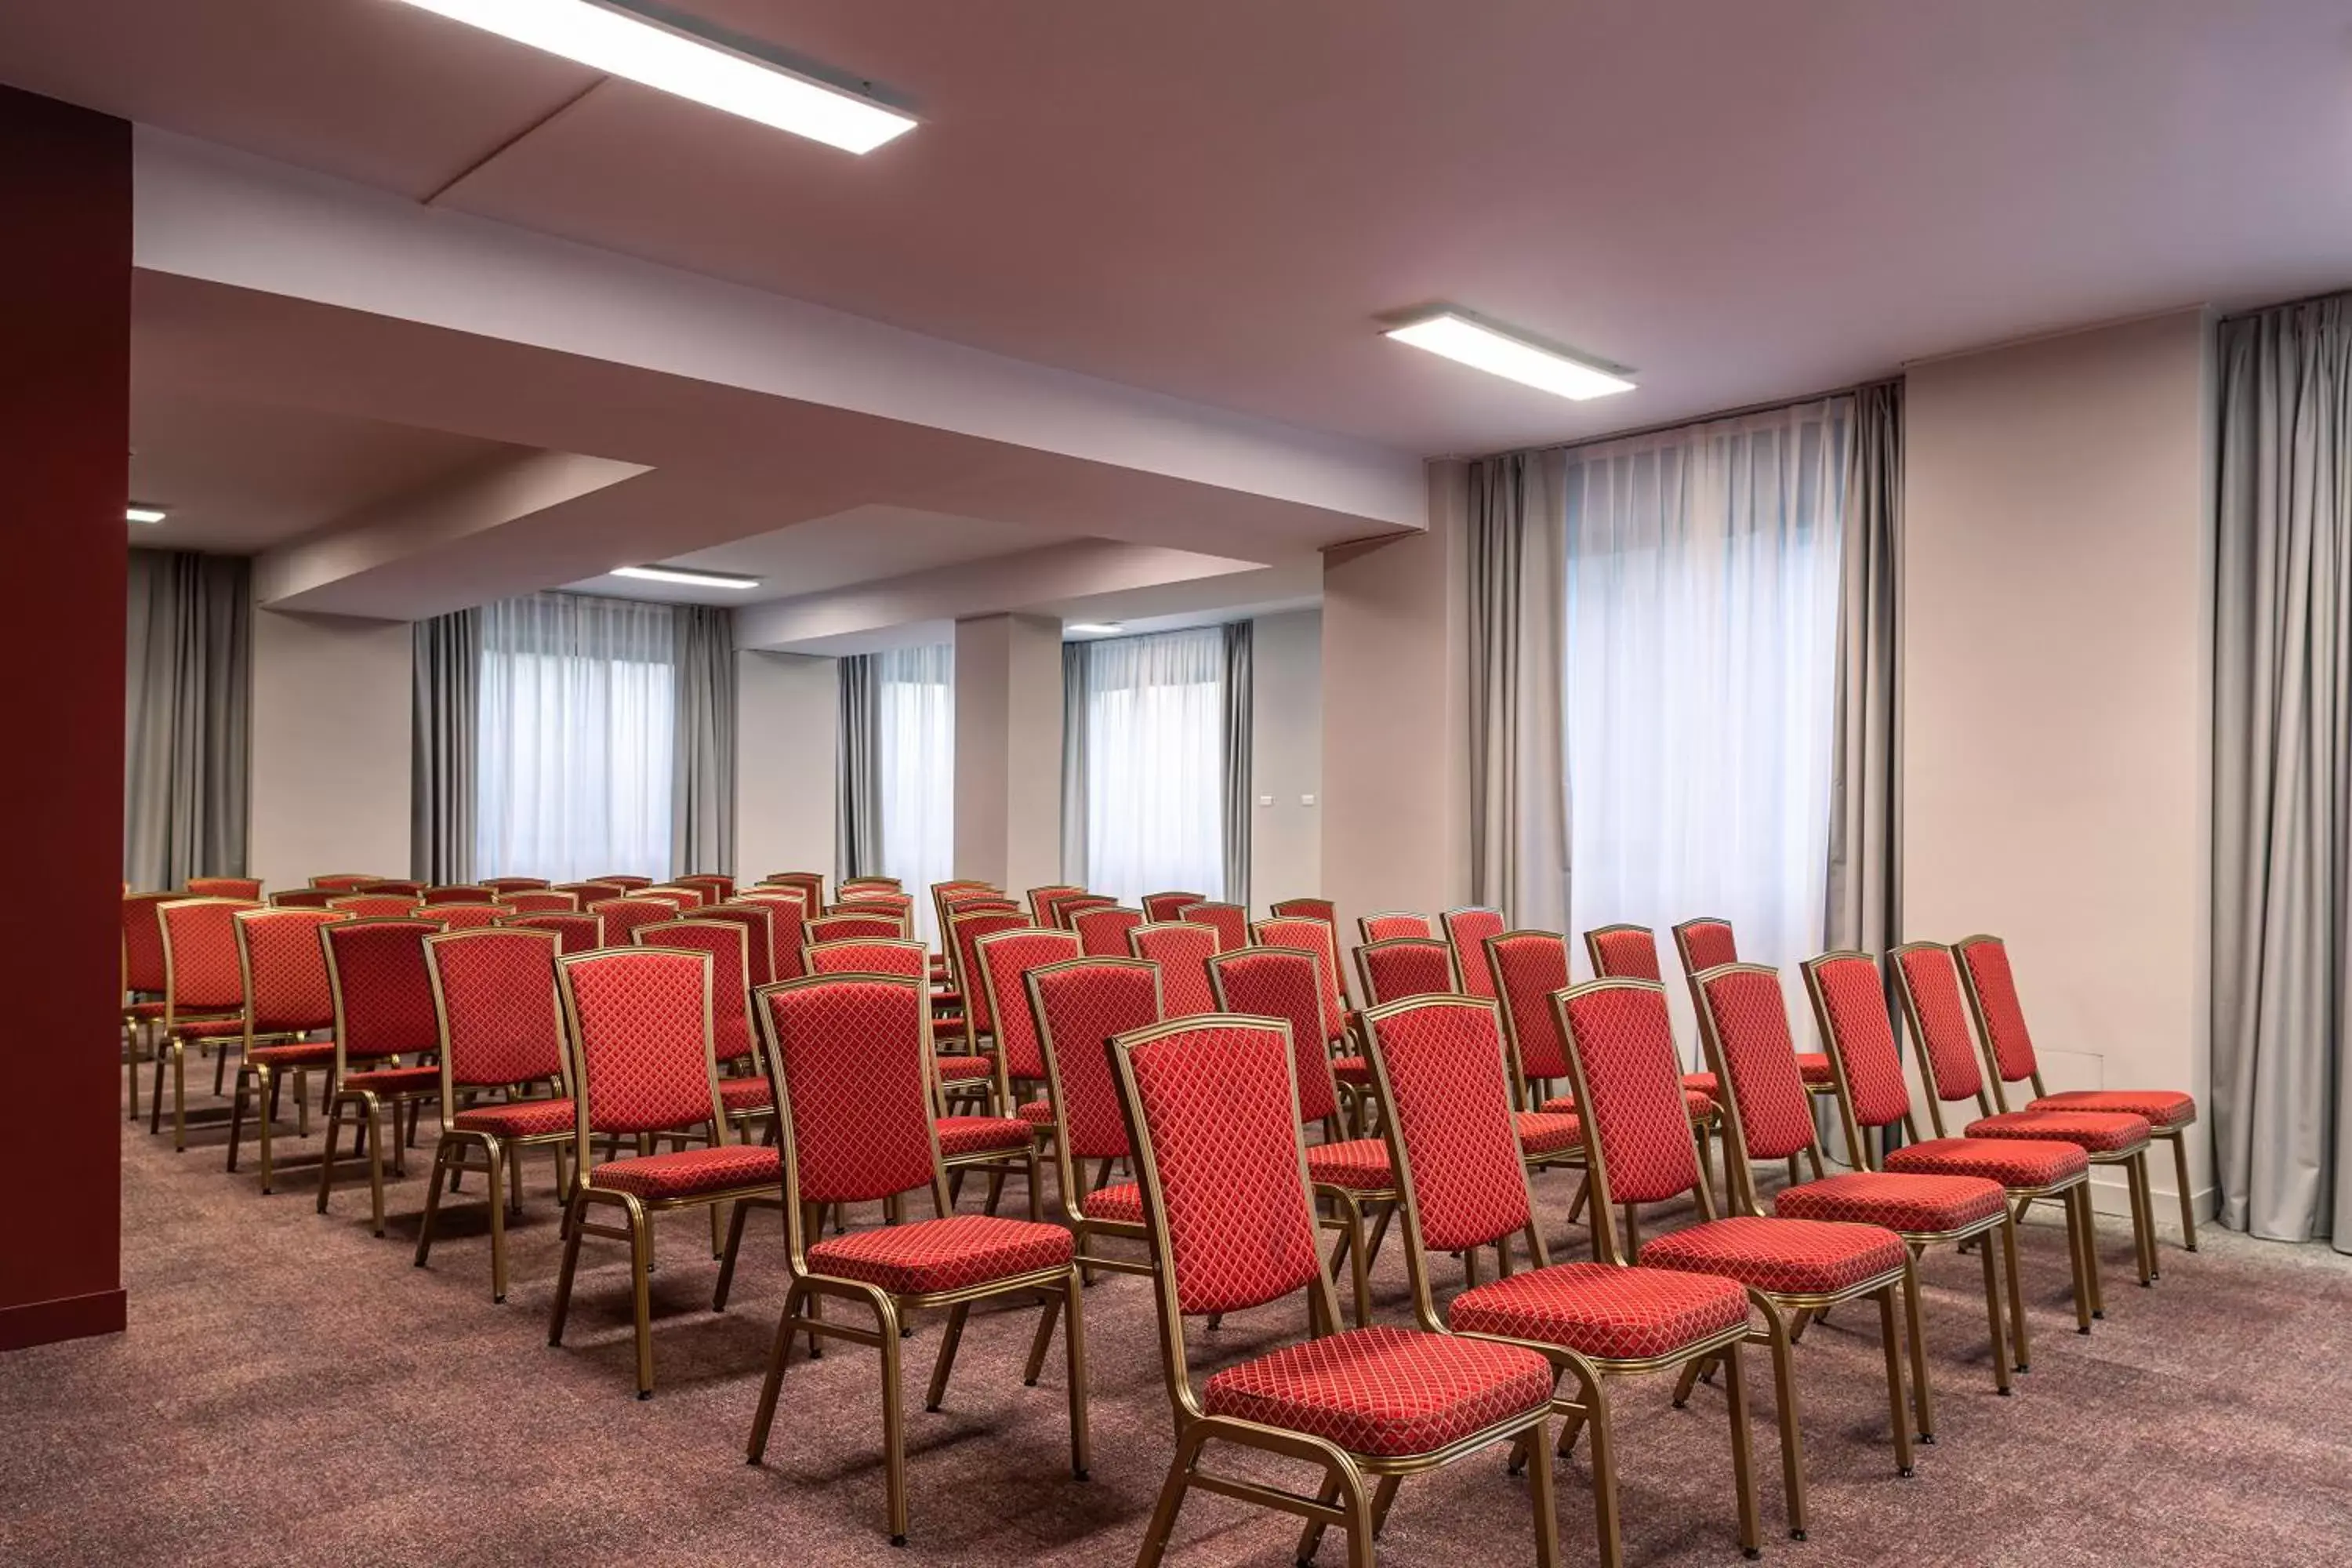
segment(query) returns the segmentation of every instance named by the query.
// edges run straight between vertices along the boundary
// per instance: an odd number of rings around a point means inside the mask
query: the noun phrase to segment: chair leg
[[[887,1298],[877,1298],[875,1303],[880,1343],[887,1511],[890,1540],[894,1546],[904,1546],[908,1531],[908,1512],[903,1424],[901,1342],[897,1310]]]
[[[575,1274],[579,1252],[583,1238],[583,1225],[586,1202],[583,1190],[575,1190],[567,1203],[565,1221],[565,1247],[551,1311],[548,1342],[551,1348],[562,1344]]]
[[[634,1329],[636,1367],[636,1398],[646,1401],[653,1396],[654,1380],[650,1321],[649,1275],[652,1264],[652,1240],[646,1212],[635,1197],[624,1194],[623,1199],[629,1226],[632,1266]]]
[[[1584,1365],[1573,1365],[1582,1412],[1580,1416],[1564,1416],[1559,1453],[1565,1455],[1574,1434],[1567,1428],[1573,1423],[1589,1430],[1595,1529],[1601,1568],[1621,1568],[1622,1562],[1622,1524],[1619,1510],[1612,1431],[1601,1381]],[[1538,1428],[1529,1456],[1535,1484],[1549,1491],[1551,1480],[1542,1461],[1543,1435]],[[1540,1510],[1538,1524],[1539,1551],[1546,1533]]]
[[[1979,1249],[1982,1256],[1986,1304],[1990,1331],[1990,1343],[1997,1392],[2005,1397],[2012,1393],[2009,1348],[2003,1324],[1999,1274],[1990,1236],[1979,1237]]]
[[[969,1312],[970,1302],[959,1302],[950,1308],[927,1393],[925,1409],[930,1413],[940,1410],[947,1384]]]
[[[1909,1344],[1914,1403],[1918,1420],[1917,1441],[1930,1447],[1936,1442],[1933,1405],[1916,1266],[1906,1253],[1903,1283],[1907,1340]]]
[[[1157,1568],[1164,1557],[1168,1540],[1187,1492],[1203,1440],[1196,1425],[1181,1435],[1146,1529],[1136,1568]]]
[[[1727,1346],[1724,1356],[1726,1394],[1729,1417],[1739,1541],[1745,1556],[1752,1560],[1760,1556],[1760,1527],[1754,1481],[1743,1364],[1738,1343]],[[1594,1458],[1596,1487],[1600,1486],[1603,1450],[1597,1427]],[[1612,1463],[1609,1483],[1612,1531],[1610,1544],[1614,1549],[1614,1483]],[[1604,1556],[1604,1568],[1616,1568],[1619,1557]]]
[[[491,1242],[493,1304],[502,1304],[507,1296],[508,1278],[506,1246],[507,1193],[509,1187],[520,1188],[520,1158],[510,1166],[503,1142],[495,1137],[485,1141],[488,1163],[488,1193]],[[433,1201],[428,1194],[428,1217]]]
[[[2094,1320],[2104,1320],[2103,1268],[2099,1254],[2095,1209],[2089,1184],[2087,1179],[2072,1193],[2082,1222],[2080,1226],[2091,1312]]]
[[[2184,1249],[2191,1254],[2198,1251],[2194,1193],[2192,1188],[2184,1131],[2177,1128],[2168,1133],[2168,1140],[2171,1144],[2176,1170],[2177,1191],[2184,1237]]]
[[[1057,1293],[1045,1298],[1039,1320],[1024,1365],[1023,1382],[1024,1387],[1034,1387],[1041,1377],[1045,1357],[1051,1347],[1052,1334],[1061,1311],[1061,1298]]]
[[[1081,1300],[1083,1285],[1075,1268],[1065,1278],[1062,1294],[1066,1358],[1066,1396],[1071,1428],[1073,1476],[1084,1482],[1090,1478],[1091,1445],[1087,1396],[1088,1375]]]
[[[373,1234],[381,1239],[384,1233],[383,1171],[383,1152],[385,1142],[381,1113],[383,1107],[372,1090],[362,1095],[366,1115],[372,1209]],[[399,1107],[395,1100],[393,1108],[394,1144],[398,1142]]]
[[[226,1169],[234,1173],[236,1169],[247,1095],[252,1086],[247,1068],[241,1063],[233,1089]],[[261,1096],[262,1118],[265,1127],[268,1120],[267,1094]]]
[[[435,1226],[445,1185],[445,1177],[454,1174],[448,1169],[457,1146],[446,1137],[437,1144],[428,1183],[425,1205],[420,1226],[417,1244],[413,1256],[413,1267],[426,1268]],[[494,1301],[500,1294],[494,1286]]]
[[[163,1100],[163,1092],[167,1058],[176,1042],[165,1037],[158,1041],[153,1053],[153,1068],[150,1104],[149,1130],[151,1136],[159,1134]]]
[[[2128,1175],[2136,1205],[2135,1232],[2140,1256],[2144,1284],[2151,1284],[2160,1279],[2160,1260],[2158,1250],[2153,1208],[2153,1196],[2148,1167],[2147,1148],[2143,1148],[2128,1163]]]
[[[796,1337],[793,1321],[804,1295],[804,1288],[797,1280],[789,1288],[773,1340],[751,1432],[747,1447],[747,1463],[756,1466],[762,1460],[781,1390],[781,1379],[787,1363],[793,1342]]]
[[[1903,1349],[1895,1299],[1895,1287],[1889,1285],[1876,1292],[1880,1310],[1888,1394],[1899,1476],[1907,1479],[1915,1474],[1910,1418],[1903,1385]]]
[[[340,1096],[330,1101],[327,1114],[317,1207],[319,1213],[326,1212],[330,1189],[336,1163],[339,1136],[342,1120],[343,1101]],[[268,1177],[265,1173],[264,1192],[268,1192]]]
[[[1784,1506],[1790,1540],[1805,1541],[1808,1526],[1807,1497],[1797,1393],[1793,1373],[1793,1352],[1784,1320],[1777,1307],[1752,1292],[1750,1299],[1764,1316],[1768,1328],[1768,1346],[1772,1362],[1783,1473]]]
[[[184,1152],[186,1146],[184,1047],[178,1042],[174,1042],[172,1052],[173,1099],[173,1134],[175,1152]]]
[[[740,1253],[740,1243],[749,1212],[749,1205],[740,1201],[732,1205],[726,1240],[720,1261],[720,1268],[713,1297],[713,1311],[724,1311],[731,1289],[731,1282]]]
[[[2021,1373],[2030,1373],[2031,1364],[2029,1331],[2023,1303],[2016,1226],[2013,1220],[2006,1220],[2001,1228],[2004,1257],[2003,1263],[2007,1277],[2010,1325],[2014,1354],[2014,1370]]]

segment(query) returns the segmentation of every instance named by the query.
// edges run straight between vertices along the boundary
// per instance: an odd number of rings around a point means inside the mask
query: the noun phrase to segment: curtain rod
[[[1899,383],[1905,378],[1901,374],[1874,378],[1839,387],[1788,397],[1776,398],[1698,416],[1608,432],[1577,439],[1521,447],[1494,450],[1440,459],[1473,463],[1505,456],[1568,450],[1710,424],[1841,396],[1851,396],[1873,385]]]
[[[2216,321],[2231,321],[2253,318],[2273,311],[2284,310],[2339,299],[2352,299],[2352,288],[2340,287],[2318,292],[2219,315]]]

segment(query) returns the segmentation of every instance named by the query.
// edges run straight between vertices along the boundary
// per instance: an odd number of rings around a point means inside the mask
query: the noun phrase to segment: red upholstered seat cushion
[[[1630,1361],[1666,1356],[1747,1322],[1748,1300],[1741,1285],[1727,1278],[1669,1269],[1570,1262],[1526,1272],[1465,1291],[1453,1299],[1447,1320],[1455,1331],[1492,1334],[1564,1346],[1602,1359]]]
[[[942,1080],[961,1080],[988,1078],[992,1072],[992,1059],[985,1056],[961,1055],[942,1055],[934,1058],[936,1070]]]
[[[1709,1119],[1717,1114],[1717,1106],[1711,1091],[1688,1088],[1695,1080],[1704,1079],[1710,1084],[1714,1083],[1713,1074],[1691,1074],[1684,1076],[1685,1108],[1694,1121]],[[1560,1095],[1544,1101],[1538,1109],[1545,1114],[1574,1114],[1577,1106],[1572,1095]]]
[[[764,1077],[720,1078],[719,1084],[722,1104],[729,1112],[737,1112],[772,1109],[773,1104],[772,1086]]]
[[[2034,1100],[2025,1108],[2030,1111],[2097,1112],[2138,1115],[2158,1129],[2192,1123],[2198,1116],[2195,1098],[2179,1090],[2130,1090],[2070,1091]]]
[[[1907,1145],[1889,1152],[1884,1163],[1889,1172],[1974,1176],[2001,1183],[2007,1188],[2042,1188],[2087,1172],[2087,1156],[2079,1146],[2069,1142],[1983,1138],[1945,1138]]]
[[[1431,1452],[1510,1418],[1547,1407],[1553,1384],[1549,1363],[1536,1352],[1491,1342],[1377,1325],[1304,1342],[1220,1372],[1207,1381],[1202,1393],[1206,1414],[1248,1420],[1324,1438],[1350,1452],[1372,1456],[1405,1456]]]
[[[1686,1091],[1704,1095],[1712,1100],[1718,1091],[1718,1079],[1713,1072],[1694,1072],[1684,1074],[1680,1081]]]
[[[1024,1101],[1014,1108],[1020,1120],[1033,1127],[1053,1127],[1055,1120],[1051,1100]]]
[[[1028,1150],[1034,1141],[1031,1124],[1014,1118],[957,1116],[936,1119],[939,1147],[942,1158],[949,1159],[988,1152],[1018,1152]]]
[[[2028,1111],[2005,1113],[1974,1121],[1962,1130],[1967,1137],[2058,1141],[2073,1143],[2091,1153],[2127,1151],[2145,1143],[2151,1133],[2148,1121],[2140,1116],[2078,1111]]]
[[[646,1199],[677,1200],[752,1187],[781,1186],[782,1171],[778,1149],[740,1143],[696,1148],[624,1160],[596,1166],[590,1174],[592,1186],[625,1193]]]
[[[1389,1191],[1395,1185],[1385,1139],[1367,1139],[1308,1146],[1306,1152],[1310,1180],[1318,1184],[1362,1192]]]
[[[124,1016],[142,1020],[164,1017],[168,1004],[162,1001],[142,1001],[127,1004],[122,1010]]]
[[[1826,1053],[1798,1052],[1795,1058],[1801,1079],[1808,1086],[1832,1087],[1835,1083],[1834,1072]]]
[[[437,1090],[442,1080],[438,1066],[383,1068],[345,1074],[338,1086],[341,1090],[372,1092],[378,1095],[414,1094]]]
[[[247,1054],[247,1062],[257,1066],[266,1065],[274,1068],[310,1067],[331,1064],[334,1058],[334,1042],[329,1040],[299,1042],[269,1046],[257,1046]]]
[[[1970,1176],[1911,1173],[1848,1173],[1783,1189],[1775,1195],[1774,1211],[1780,1217],[1877,1225],[1901,1232],[1937,1233],[1954,1231],[1997,1216],[2006,1209],[2007,1193],[2000,1183]]]
[[[571,1132],[575,1125],[574,1100],[566,1098],[479,1105],[458,1111],[452,1121],[453,1128],[488,1133],[502,1138],[523,1138]]]
[[[1772,1292],[1792,1294],[1829,1294],[1900,1268],[1906,1254],[1903,1241],[1894,1232],[1873,1226],[1822,1223],[1809,1220],[1735,1216],[1704,1223],[1644,1242],[1640,1259],[1643,1264],[1721,1276]]]
[[[898,1295],[932,1294],[1066,1266],[1073,1257],[1073,1235],[1060,1226],[988,1215],[960,1215],[824,1238],[808,1247],[808,1260],[814,1272],[866,1282]]]
[[[1518,1112],[1514,1115],[1522,1151],[1530,1155],[1550,1154],[1579,1147],[1581,1143],[1581,1124],[1573,1113]]]
[[[1141,1225],[1144,1219],[1139,1184],[1126,1183],[1105,1187],[1083,1196],[1082,1206],[1088,1220],[1100,1220]]]
[[[242,1036],[245,1025],[240,1017],[211,1019],[180,1019],[173,1029],[173,1034],[184,1039],[212,1038],[232,1036]]]
[[[1360,1056],[1344,1056],[1333,1059],[1332,1069],[1334,1075],[1339,1081],[1356,1085],[1370,1085],[1373,1079],[1367,1059]]]

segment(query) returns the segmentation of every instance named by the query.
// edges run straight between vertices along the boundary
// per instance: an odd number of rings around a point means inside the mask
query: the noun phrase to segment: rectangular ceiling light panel
[[[1385,331],[1389,337],[1486,372],[1570,399],[1580,400],[1632,391],[1636,386],[1614,367],[1585,360],[1520,339],[1456,312],[1445,311]]]

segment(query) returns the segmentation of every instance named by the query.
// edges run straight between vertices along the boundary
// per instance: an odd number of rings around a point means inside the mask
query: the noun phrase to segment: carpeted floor
[[[781,1236],[756,1227],[729,1313],[707,1310],[714,1272],[698,1217],[667,1221],[656,1282],[657,1398],[632,1399],[625,1249],[606,1243],[583,1267],[566,1348],[543,1342],[557,1249],[550,1164],[532,1161],[529,1217],[512,1231],[514,1289],[493,1307],[482,1211],[461,1198],[426,1271],[409,1266],[423,1185],[416,1174],[392,1188],[392,1237],[368,1235],[364,1182],[342,1189],[331,1218],[313,1213],[310,1168],[290,1163],[278,1195],[223,1173],[217,1142],[200,1137],[185,1155],[131,1129],[123,1132],[129,1333],[0,1357],[0,1563],[760,1563],[1122,1564],[1132,1561],[1171,1442],[1144,1282],[1110,1277],[1087,1294],[1095,1459],[1090,1484],[1070,1481],[1058,1348],[1039,1388],[1019,1385],[1031,1310],[974,1316],[942,1414],[909,1413],[913,1542],[900,1553],[885,1542],[876,1363],[850,1346],[792,1368],[766,1468],[747,1468],[741,1451],[782,1289]],[[2060,1232],[2032,1226],[2025,1239],[2034,1366],[2012,1400],[1992,1394],[1976,1261],[1943,1252],[1923,1265],[1941,1437],[1904,1481],[1890,1460],[1874,1312],[1847,1312],[1808,1335],[1797,1359],[1814,1510],[1810,1542],[1784,1539],[1769,1376],[1748,1379],[1768,1560],[1809,1564],[2336,1563],[2352,1549],[2352,1427],[2344,1412],[2352,1352],[2352,1269],[2323,1249],[2271,1247],[2215,1231],[2196,1257],[2168,1244],[2153,1291],[2130,1283],[2123,1227],[2105,1228],[2109,1317],[2088,1340],[2071,1331]],[[1661,1379],[1615,1387],[1629,1563],[1737,1563],[1721,1394],[1705,1390],[1677,1413]],[[1380,1546],[1388,1563],[1532,1563],[1528,1495],[1496,1454],[1406,1483]],[[1288,1520],[1198,1494],[1186,1506],[1169,1560],[1180,1568],[1290,1563],[1296,1529]],[[1276,1343],[1304,1319],[1288,1306],[1195,1333],[1200,1370]],[[1594,1561],[1582,1456],[1559,1474],[1564,1562]],[[1583,1237],[1563,1223],[1573,1178],[1540,1180],[1549,1234],[1572,1257]],[[1380,1258],[1378,1316],[1407,1321],[1401,1255]],[[940,1330],[924,1321],[908,1358],[917,1400]]]

